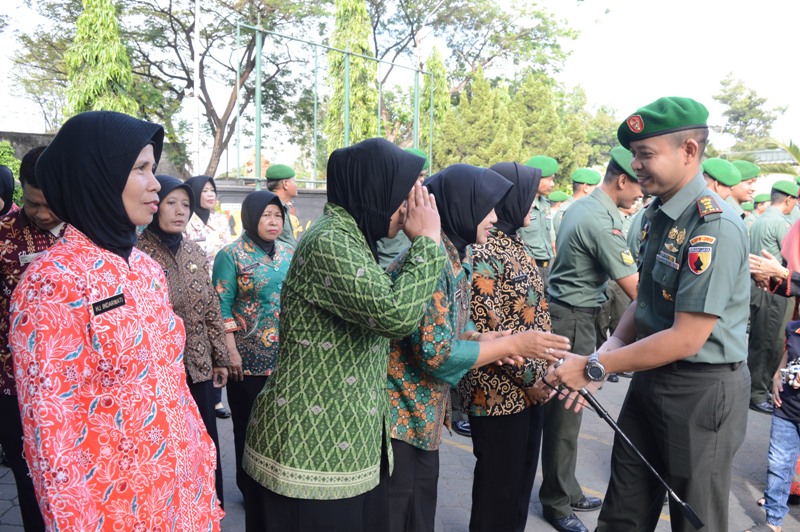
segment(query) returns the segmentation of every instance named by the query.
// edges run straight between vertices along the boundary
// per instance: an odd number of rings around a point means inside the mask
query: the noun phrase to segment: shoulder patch
[[[721,213],[722,209],[714,197],[710,195],[706,195],[701,197],[696,201],[699,214],[701,218],[714,213]]]

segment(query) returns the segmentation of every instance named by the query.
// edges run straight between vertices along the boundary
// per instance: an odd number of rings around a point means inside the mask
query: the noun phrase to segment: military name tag
[[[100,301],[94,302],[92,304],[92,308],[95,315],[98,315],[124,305],[125,303],[125,299],[124,294],[119,294]]]

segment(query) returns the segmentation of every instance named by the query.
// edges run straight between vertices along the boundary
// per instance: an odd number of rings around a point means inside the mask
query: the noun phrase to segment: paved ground
[[[735,460],[730,501],[730,531],[735,532],[744,530],[752,524],[763,520],[763,512],[755,503],[764,487],[770,416],[750,412],[747,429],[747,437]],[[454,435],[445,437],[441,451],[441,472],[436,527],[437,532],[461,532],[467,530],[471,497],[472,472],[474,465],[470,439]],[[603,496],[607,484],[613,432],[608,425],[591,412],[586,412],[581,433],[578,466],[578,478],[587,494]],[[223,521],[223,531],[235,532],[244,530],[244,517],[241,499],[235,484],[232,427],[229,420],[221,420],[219,426],[222,442],[227,515]],[[0,466],[0,532],[22,531],[13,477],[9,469]],[[626,378],[616,384],[608,383],[598,397],[609,412],[616,417],[629,382]],[[537,497],[539,481],[537,481],[530,507],[527,531],[552,530],[541,517],[541,509]],[[800,507],[792,507],[784,525],[784,531],[800,530]],[[590,531],[596,523],[597,512],[580,514]],[[670,531],[668,511],[666,507],[657,531]]]

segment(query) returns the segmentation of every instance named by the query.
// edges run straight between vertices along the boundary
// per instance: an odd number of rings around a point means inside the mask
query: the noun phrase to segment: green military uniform
[[[276,240],[280,241],[294,249],[297,245],[297,241],[294,235],[294,229],[291,220],[289,206],[281,202],[283,213],[283,226],[282,231]],[[291,167],[281,164],[271,164],[267,170],[266,175],[267,181],[278,181],[286,179],[291,179],[295,177],[295,172]]]
[[[410,247],[411,242],[401,229],[396,237],[393,238],[385,237],[377,241],[377,245],[378,257],[380,266],[384,269],[388,268],[388,267],[401,252]]]
[[[596,171],[589,168],[579,168],[572,173],[572,182],[580,184],[597,185],[601,182],[602,176]],[[555,241],[557,236],[564,213],[576,200],[573,196],[570,195],[558,211],[553,217],[553,230],[554,236],[553,240]]]
[[[552,218],[549,203],[545,198],[540,195],[533,202],[530,217],[531,222],[529,226],[520,228],[517,232],[527,246],[531,255],[536,261],[546,287],[548,283],[550,264],[554,256],[552,244]]]
[[[619,210],[614,202],[604,190],[597,188],[590,195],[576,201],[564,215],[557,243],[557,252],[552,266],[548,296],[553,332],[570,338],[572,353],[590,355],[596,347],[595,321],[601,305],[606,299],[605,293],[609,278],[618,279],[635,274],[637,270],[622,230],[623,224]],[[546,402],[542,447],[542,469],[543,479],[539,495],[546,520],[561,519],[572,514],[571,504],[577,503],[584,495],[575,477],[577,454],[577,441],[582,415],[566,409],[560,401]]]
[[[732,457],[743,442],[748,410],[749,373],[744,362],[746,358],[745,341],[749,294],[743,289],[749,278],[748,247],[744,223],[728,204],[706,188],[703,176],[699,173],[665,202],[657,197],[644,213],[642,252],[640,258],[640,279],[634,319],[637,339],[654,336],[673,327],[677,313],[702,313],[718,318],[708,338],[696,354],[658,368],[635,372],[618,420],[619,427],[673,489],[702,518],[708,531],[727,530]],[[626,442],[615,436],[611,462],[611,476],[596,531],[654,531],[661,514],[665,490]],[[708,111],[699,103],[687,98],[662,98],[631,115],[619,126],[618,139],[627,148],[633,141],[690,129],[705,129]],[[672,531],[694,530],[676,503],[670,499],[670,516]]]
[[[646,207],[644,206],[635,214],[634,214],[631,220],[630,227],[627,233],[627,241],[628,247],[637,263],[639,262],[640,247],[642,240],[642,233],[643,217]]]
[[[743,219],[744,216],[744,211],[739,203],[733,196],[728,196],[725,201],[733,208],[736,215]]]
[[[780,364],[784,348],[784,341],[781,333],[785,325],[788,302],[787,298],[771,293],[757,286],[751,280],[750,287],[750,334],[748,344],[748,364],[752,379],[750,401],[752,405],[757,405],[770,401],[772,376]],[[790,229],[789,219],[777,208],[771,205],[763,214],[756,219],[750,229],[750,248],[752,253],[757,254],[764,249],[780,260],[781,243]]]

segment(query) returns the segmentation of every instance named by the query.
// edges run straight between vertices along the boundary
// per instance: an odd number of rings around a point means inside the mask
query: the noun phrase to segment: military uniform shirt
[[[560,226],[563,217],[566,210],[576,201],[573,196],[569,196],[561,205],[556,213],[552,216],[553,222],[553,232],[557,237]]]
[[[788,218],[777,207],[769,206],[766,210],[753,224],[750,228],[750,247],[754,254],[759,254],[762,249],[767,251],[777,258],[778,260],[782,260],[781,253],[781,244],[791,226]]]
[[[605,292],[609,277],[615,280],[635,274],[637,270],[622,229],[622,220],[616,205],[604,190],[597,188],[590,195],[575,201],[563,217],[558,240],[556,257],[553,262],[548,293],[552,297],[575,307],[598,307],[607,299]]]
[[[740,218],[744,218],[744,211],[741,206],[735,198],[732,195],[727,197],[725,201],[731,206],[732,206],[735,212]]]
[[[553,256],[552,241],[552,233],[553,229],[549,203],[541,194],[533,203],[530,218],[531,222],[529,226],[518,229],[518,234],[529,248],[533,257],[537,260],[544,261],[552,260]]]
[[[642,206],[632,218],[630,224],[626,237],[629,250],[630,250],[634,259],[638,265],[639,260],[640,248],[642,241],[642,222],[644,213],[647,207]]]
[[[743,361],[747,359],[746,328],[749,312],[749,278],[748,245],[744,223],[726,202],[706,188],[703,174],[699,174],[665,203],[656,198],[645,213],[643,223],[644,244],[641,257],[640,280],[635,319],[638,340],[673,326],[675,312],[694,312],[710,314],[719,318],[708,339],[697,354],[686,358],[687,362],[730,363]]]
[[[796,204],[788,216],[789,221],[792,225],[800,219],[800,204]]]

